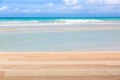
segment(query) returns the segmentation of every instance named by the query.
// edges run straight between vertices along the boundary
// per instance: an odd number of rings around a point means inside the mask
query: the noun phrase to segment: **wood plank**
[[[0,80],[120,80],[120,52],[0,52]]]
[[[5,71],[0,71],[0,78],[4,77]]]
[[[61,76],[63,77],[57,76],[38,76],[36,77],[31,76],[27,77],[5,77],[0,79],[1,80],[120,80],[120,77],[118,76]]]
[[[5,74],[5,76],[91,76],[89,75],[93,76],[97,76],[102,75],[100,76],[105,76],[108,75],[106,76],[110,75],[108,76],[112,75],[110,76],[115,75],[120,76],[120,69],[61,69],[63,70],[59,69],[54,69],[52,70],[46,69],[42,70],[7,70]]]

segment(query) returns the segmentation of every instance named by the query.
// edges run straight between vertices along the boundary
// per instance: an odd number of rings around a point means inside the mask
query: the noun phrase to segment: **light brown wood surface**
[[[120,80],[120,52],[0,52],[0,80]]]

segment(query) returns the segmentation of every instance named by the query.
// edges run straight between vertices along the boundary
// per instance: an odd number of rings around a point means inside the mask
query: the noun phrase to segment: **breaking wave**
[[[98,20],[92,19],[88,20],[90,19],[86,20],[88,19],[84,20],[80,19],[81,20],[74,20],[70,19],[72,20],[68,19],[69,20],[65,19],[61,19],[59,20],[42,20],[44,21],[40,20],[33,20],[27,21],[23,20],[25,21],[19,20],[12,20],[4,21],[0,21],[0,26],[27,26],[32,25],[30,26],[34,25],[33,26],[37,25],[35,26],[40,25],[63,25],[76,24],[95,24],[102,23],[100,24],[104,23],[102,24],[113,23],[120,23],[119,21],[112,21]]]

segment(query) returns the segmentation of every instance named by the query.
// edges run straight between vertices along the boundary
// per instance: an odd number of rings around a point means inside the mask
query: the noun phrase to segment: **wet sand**
[[[6,28],[2,27],[4,28],[0,28],[0,33],[9,32],[27,32],[25,31],[32,32],[30,31],[34,32],[32,31],[39,32],[58,32],[71,31],[82,31],[95,30],[119,30],[120,28],[119,26],[109,27],[110,26],[106,27],[64,27],[66,28],[60,27],[55,27],[57,28],[53,27],[49,27],[51,28],[47,27],[43,28],[45,27],[41,28],[37,27],[39,28],[31,27],[26,28],[28,27],[16,27]]]
[[[0,80],[120,80],[120,52],[0,52]]]

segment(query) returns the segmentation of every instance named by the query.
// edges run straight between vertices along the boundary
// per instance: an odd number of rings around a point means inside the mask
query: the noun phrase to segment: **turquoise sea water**
[[[28,51],[52,51],[120,51],[120,18],[0,18],[0,51],[6,52],[9,51],[19,51],[23,52]]]
[[[41,21],[45,20],[49,20],[47,21],[54,20],[58,20],[62,19],[66,20],[64,19],[68,20],[72,20],[70,19],[75,20],[75,19],[80,20],[120,20],[120,17],[0,17],[0,20],[11,20],[9,21],[14,20],[26,20],[24,21],[29,20],[27,21],[31,20],[29,21],[34,20],[43,20]]]

